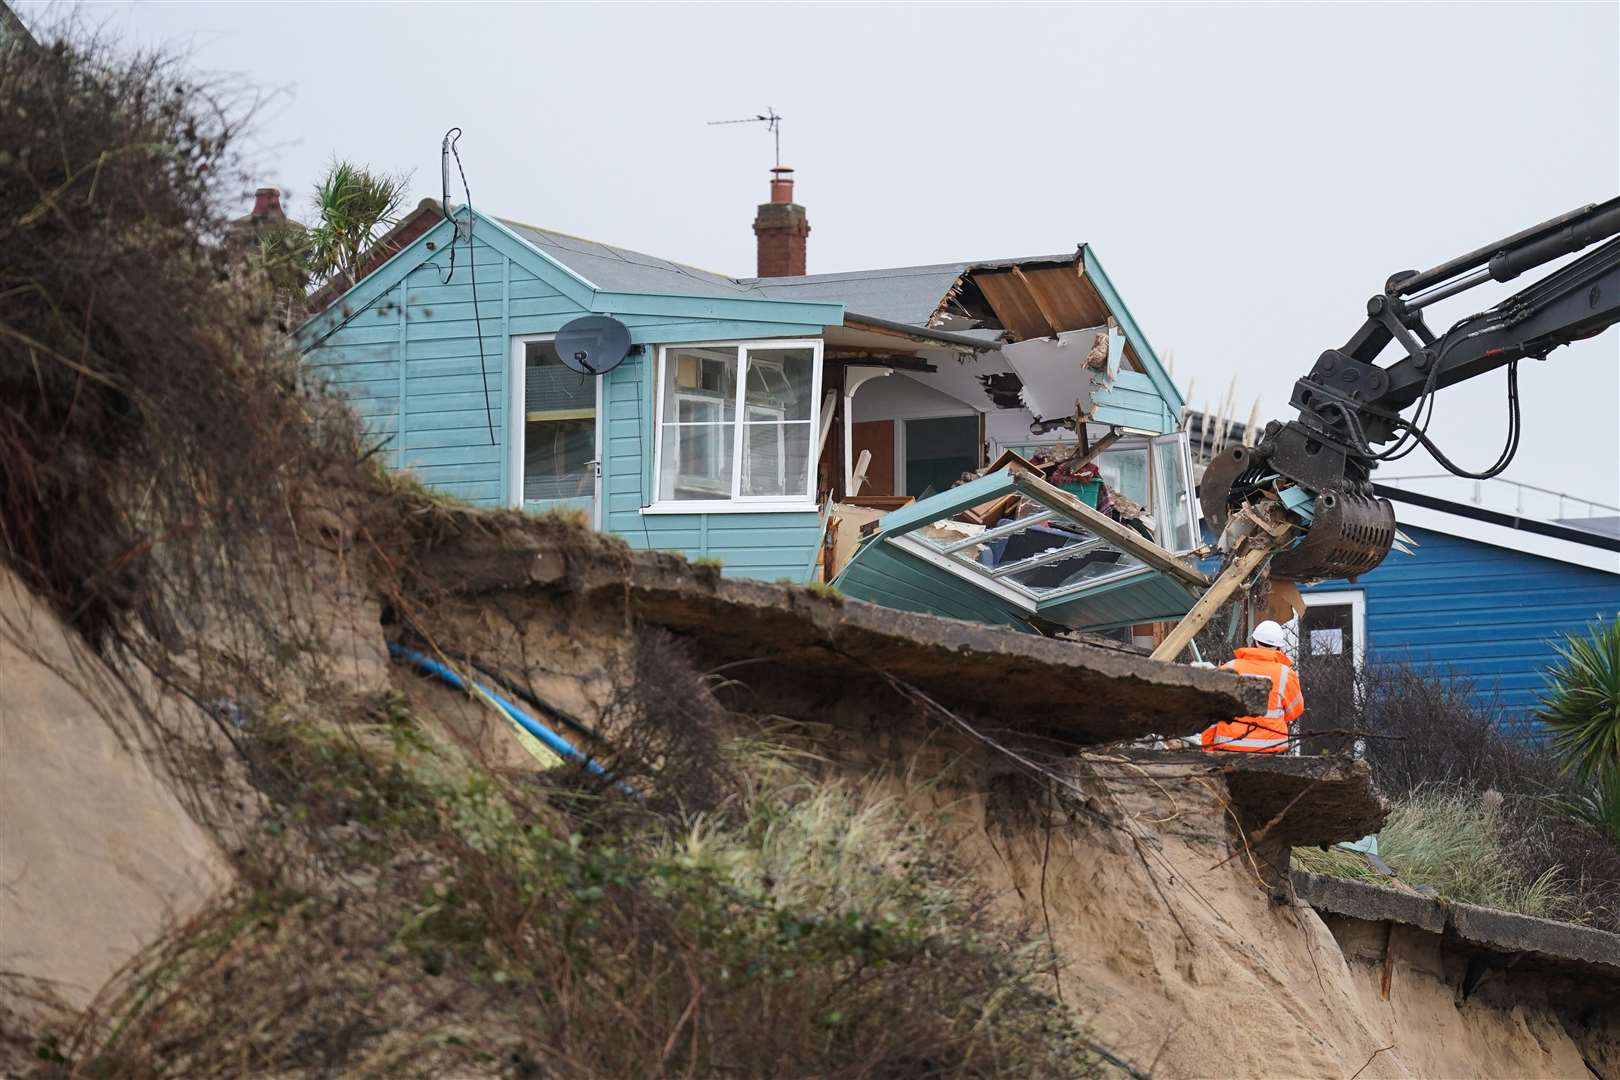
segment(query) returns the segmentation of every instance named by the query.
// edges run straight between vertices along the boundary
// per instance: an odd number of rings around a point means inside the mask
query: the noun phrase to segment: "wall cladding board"
[[[1413,526],[1402,527],[1420,544],[1413,557],[1395,553],[1356,583],[1326,582],[1312,590],[1363,590],[1365,598],[1368,660],[1372,663],[1408,663],[1432,672],[1435,677],[1470,681],[1481,704],[1499,706],[1513,724],[1530,720],[1545,684],[1545,670],[1557,662],[1556,646],[1565,634],[1582,633],[1595,620],[1620,619],[1620,576]]]
[[[458,242],[452,273],[449,249],[442,246],[306,352],[309,363],[333,390],[345,396],[371,436],[388,441],[387,462],[444,493],[487,508],[503,505],[506,491],[506,402],[512,337],[554,333],[586,308],[501,249],[512,242],[502,235],[475,230],[473,252]],[[604,378],[602,526],[636,546],[680,551],[691,557],[725,559],[727,574],[802,580],[821,539],[819,514],[643,515],[655,444],[649,367],[658,342],[820,335],[822,326],[659,314],[619,316],[646,347]]]

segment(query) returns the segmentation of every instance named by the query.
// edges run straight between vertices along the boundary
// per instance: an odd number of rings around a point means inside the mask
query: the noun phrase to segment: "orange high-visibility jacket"
[[[1205,751],[1282,752],[1288,750],[1289,726],[1303,714],[1304,706],[1299,680],[1286,654],[1276,648],[1258,647],[1237,648],[1234,659],[1222,667],[1242,674],[1266,676],[1272,682],[1265,716],[1241,717],[1214,725],[1202,733],[1202,744]]]

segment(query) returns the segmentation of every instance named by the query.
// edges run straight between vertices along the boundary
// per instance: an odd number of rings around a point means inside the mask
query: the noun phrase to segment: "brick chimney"
[[[807,237],[810,229],[805,208],[793,201],[793,168],[778,166],[772,169],[771,202],[759,206],[753,227],[757,238],[757,276],[761,278],[799,276],[806,274]]]

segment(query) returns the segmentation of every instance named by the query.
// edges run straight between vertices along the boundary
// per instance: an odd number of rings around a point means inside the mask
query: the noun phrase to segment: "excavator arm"
[[[1235,512],[1294,489],[1284,500],[1302,537],[1271,559],[1270,575],[1294,581],[1356,576],[1378,566],[1396,540],[1393,507],[1373,493],[1370,477],[1376,466],[1423,446],[1447,469],[1463,477],[1485,478],[1499,474],[1510,463],[1518,445],[1517,362],[1526,357],[1542,358],[1559,346],[1598,334],[1620,321],[1620,198],[1580,208],[1422,272],[1396,273],[1367,304],[1367,319],[1343,347],[1324,351],[1310,372],[1295,383],[1290,404],[1299,411],[1296,420],[1269,423],[1256,446],[1229,448],[1208,466],[1198,492],[1207,523],[1220,534]],[[1479,473],[1454,465],[1426,434],[1435,394],[1446,387],[1508,367],[1509,435],[1498,461]],[[1595,244],[1601,245],[1498,304],[1435,334],[1424,321],[1426,307],[1489,281],[1504,281]],[[1383,368],[1374,362],[1393,341],[1405,355]]]

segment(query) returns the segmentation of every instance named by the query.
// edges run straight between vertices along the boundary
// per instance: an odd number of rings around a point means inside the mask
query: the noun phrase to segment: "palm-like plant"
[[[1599,785],[1620,784],[1620,620],[1592,624],[1585,635],[1569,635],[1559,649],[1560,662],[1550,671],[1548,687],[1535,718],[1548,728],[1553,738],[1553,747],[1568,769],[1583,781]]]
[[[398,221],[409,178],[376,172],[346,161],[334,161],[314,196],[318,219],[309,234],[309,270],[315,282],[339,278],[352,285],[354,270],[361,256],[381,234]]]
[[[1616,847],[1620,849],[1620,773],[1604,779],[1594,780],[1589,786],[1575,794],[1553,798],[1553,805],[1567,817],[1584,824],[1610,840]]]

